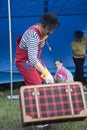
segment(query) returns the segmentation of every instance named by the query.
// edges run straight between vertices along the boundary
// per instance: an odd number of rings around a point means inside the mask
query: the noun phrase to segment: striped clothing
[[[42,74],[34,68],[34,65],[39,62],[44,66],[46,65],[44,63],[41,59],[40,61],[40,56],[42,51],[42,47],[46,44],[45,43],[47,36],[43,36],[41,32],[41,29],[39,24],[35,25],[34,25],[27,29],[22,36],[18,37],[16,40],[16,48],[15,63],[19,72],[20,72],[24,80],[26,85],[31,85],[42,84],[43,79],[42,79],[40,75]]]
[[[24,50],[28,50],[28,57],[31,64],[33,67],[36,63],[40,62],[37,56],[38,54],[38,46],[40,41],[40,37],[38,36],[37,32],[30,28],[28,29],[27,29],[23,35],[21,40],[19,44],[19,47]],[[42,48],[45,44],[45,41],[43,40],[40,47]]]

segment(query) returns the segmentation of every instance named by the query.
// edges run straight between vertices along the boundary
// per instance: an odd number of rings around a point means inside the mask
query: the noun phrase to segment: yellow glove
[[[47,69],[45,69],[43,73],[42,72],[41,76],[46,82],[47,83],[54,83],[54,81],[53,77]]]
[[[50,77],[50,73],[46,68],[41,75],[41,78],[46,79],[49,75]]]

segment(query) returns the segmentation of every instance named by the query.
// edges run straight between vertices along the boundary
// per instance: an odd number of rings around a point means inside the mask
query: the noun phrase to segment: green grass
[[[10,95],[10,90],[9,89],[5,90],[4,91],[4,96],[0,97],[0,130],[39,130],[37,129],[33,126],[29,127],[30,126],[24,127],[22,127],[21,114],[19,101],[18,99],[14,100],[10,101],[12,100],[7,99],[7,95]],[[55,128],[50,128],[50,130],[87,130],[87,119],[83,120],[85,121],[79,121],[62,123],[57,123]],[[17,94],[19,93],[19,89],[16,88],[13,92],[15,93],[13,94]],[[86,99],[87,101],[87,96]]]

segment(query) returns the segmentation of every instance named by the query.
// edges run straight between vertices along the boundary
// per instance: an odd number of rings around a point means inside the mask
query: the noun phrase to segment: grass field
[[[21,116],[20,108],[19,99],[13,100],[11,100],[7,99],[7,95],[10,95],[10,89],[4,89],[3,92],[4,92],[4,96],[0,97],[0,130],[39,130],[33,126],[29,127],[30,126],[24,127],[22,127]],[[64,123],[57,123],[55,128],[51,128],[48,130],[87,130],[87,119],[86,119],[83,121],[68,122]],[[15,94],[19,94],[19,88],[15,88],[13,91],[14,96]],[[87,102],[87,98],[86,96],[86,100]]]

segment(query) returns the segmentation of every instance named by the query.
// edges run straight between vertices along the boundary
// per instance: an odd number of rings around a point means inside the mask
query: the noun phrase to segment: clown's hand
[[[54,83],[54,80],[51,74],[50,76],[48,76],[45,80],[47,84],[50,83]]]
[[[47,84],[50,83],[54,83],[54,81],[53,77],[50,72],[46,69],[45,69],[41,75],[41,77],[45,80]]]

